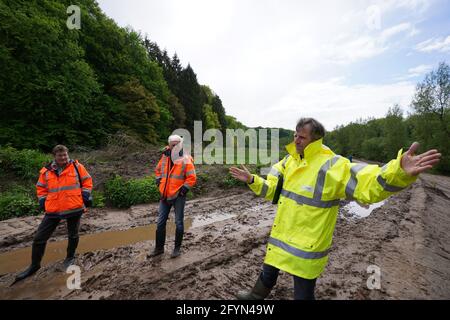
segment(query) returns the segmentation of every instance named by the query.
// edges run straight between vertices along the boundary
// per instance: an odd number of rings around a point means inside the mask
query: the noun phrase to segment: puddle
[[[363,218],[369,216],[372,211],[377,208],[381,207],[385,202],[384,199],[383,201],[369,205],[361,205],[354,201],[349,202],[348,204],[344,206],[348,211],[350,216],[355,216],[359,218]]]
[[[132,228],[127,230],[111,231],[82,235],[77,250],[78,254],[100,250],[105,250],[149,240],[154,240],[156,228],[156,224]],[[12,288],[6,287],[2,288],[0,294],[2,299],[48,299],[56,293],[65,294],[70,292],[66,285],[67,279],[70,275],[64,272],[58,273],[44,279],[37,281],[29,281],[17,283]],[[29,265],[31,257],[31,247],[27,247],[0,254],[0,275],[17,272],[24,269]],[[188,217],[185,220],[185,230],[212,224],[236,217],[238,215],[216,210],[204,216]],[[49,264],[63,260],[66,254],[67,240],[61,240],[47,243],[46,251],[41,264],[45,266]],[[174,222],[169,220],[167,224],[167,236],[175,235],[175,226]]]
[[[108,231],[80,236],[80,241],[77,250],[78,254],[100,250],[105,250],[149,240],[154,240],[156,228],[156,224],[144,226],[121,231]],[[31,247],[27,247],[0,254],[0,275],[19,271],[26,268],[30,264],[31,258]],[[48,242],[44,256],[41,265],[44,266],[57,261],[65,259],[66,254],[67,240],[60,240],[62,241]],[[175,235],[175,224],[172,222],[167,222],[167,235]],[[192,227],[192,218],[185,218],[185,231]]]
[[[149,240],[154,240],[156,228],[156,224],[132,228],[127,230],[111,231],[82,235],[77,250],[78,254],[100,250],[105,250]],[[29,265],[31,260],[31,247],[27,247],[7,252],[0,254],[0,275],[21,271]],[[215,223],[235,217],[237,215],[218,211],[214,211],[206,216],[192,218],[188,216],[185,220],[185,231],[189,229]],[[41,264],[43,267],[51,263],[63,260],[66,256],[67,240],[60,240],[47,243],[46,251]],[[174,222],[168,221],[167,226],[167,236],[175,235],[175,226]]]

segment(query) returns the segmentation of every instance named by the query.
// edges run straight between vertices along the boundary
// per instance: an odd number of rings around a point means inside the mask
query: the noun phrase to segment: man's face
[[[294,135],[294,141],[296,145],[296,150],[298,154],[303,155],[304,150],[308,144],[312,142],[311,131],[310,123],[298,129]]]
[[[54,157],[55,159],[56,164],[61,167],[63,167],[67,165],[69,160],[69,157],[68,152],[62,151],[64,152],[57,152]]]
[[[179,142],[180,141],[171,141],[169,144],[169,148],[172,150]]]

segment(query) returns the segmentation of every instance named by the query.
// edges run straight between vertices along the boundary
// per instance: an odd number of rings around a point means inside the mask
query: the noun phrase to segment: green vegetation
[[[156,185],[154,177],[148,177],[140,179],[134,179],[126,180],[118,175],[106,182],[104,195],[106,200],[106,203],[119,208],[127,208],[133,205],[158,201],[160,197],[159,191]]]
[[[198,83],[196,74],[190,64],[183,68],[176,54],[172,58],[155,43],[129,28],[122,28],[104,14],[94,0],[80,0],[75,4],[81,8],[81,29],[69,30],[66,25],[68,15],[65,10],[73,3],[68,0],[24,1],[0,0],[0,64],[2,68],[0,75],[0,107],[2,114],[0,121],[0,146],[8,143],[17,148],[29,148],[48,151],[58,143],[65,144],[71,149],[76,146],[97,147],[105,145],[108,136],[120,131],[149,143],[156,143],[166,139],[173,129],[182,128],[192,129],[194,120],[204,120],[207,125],[204,129],[214,127],[224,130],[228,123],[220,98],[209,88]]]
[[[36,215],[40,213],[39,206],[35,196],[32,196],[30,191],[23,187],[15,186],[6,192],[0,193],[0,220],[4,220],[12,218],[17,217],[32,215]]]
[[[32,150],[28,149],[18,150],[10,146],[5,147],[0,147],[0,173],[12,172],[19,178],[32,180],[33,179],[37,180],[39,176],[39,170],[47,163],[51,160],[51,157],[48,155],[36,150]]]
[[[106,200],[104,195],[102,192],[95,190],[94,190],[92,194],[93,202],[93,207],[96,208],[101,208],[105,207],[105,202]]]
[[[240,186],[244,186],[246,185],[245,183],[233,178],[234,177],[228,176],[227,176],[221,181],[220,186],[224,188],[228,188]]]

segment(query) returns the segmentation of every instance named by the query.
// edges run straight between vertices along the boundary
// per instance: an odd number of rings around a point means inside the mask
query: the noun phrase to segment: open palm
[[[410,175],[414,176],[420,174],[426,170],[431,169],[434,165],[440,161],[441,154],[435,149],[429,150],[419,155],[415,155],[415,153],[419,147],[419,143],[415,142],[410,146],[408,151],[404,154],[401,160],[401,165],[404,171]]]
[[[243,165],[241,165],[242,167],[242,169],[237,168],[235,167],[231,167],[229,170],[230,173],[234,178],[247,183],[251,182],[252,175],[251,174],[247,168]]]

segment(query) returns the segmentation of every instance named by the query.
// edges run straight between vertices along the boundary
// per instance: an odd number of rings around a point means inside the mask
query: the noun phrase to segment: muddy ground
[[[0,222],[0,290],[0,298],[5,299],[233,299],[236,291],[252,287],[259,273],[276,207],[241,188],[232,188],[224,190],[211,190],[204,196],[187,202],[185,213],[187,228],[180,258],[170,259],[170,253],[173,247],[173,227],[169,231],[165,255],[147,260],[146,255],[154,246],[152,223],[156,222],[157,204],[135,206],[127,210],[93,209],[82,219],[80,251],[76,264],[81,267],[81,290],[68,290],[66,284],[67,276],[60,263],[64,253],[48,250],[47,255],[54,259],[31,277],[9,288],[17,271],[29,264],[29,247],[41,217],[16,218]],[[316,295],[317,299],[450,299],[450,178],[424,174],[414,185],[391,198],[365,218],[359,218],[349,212],[344,202],[338,220],[328,266],[317,282]],[[293,299],[293,280],[289,274],[281,273],[278,282],[268,299]],[[370,275],[367,271],[369,265],[379,266],[381,273],[381,289],[367,289],[367,281]],[[65,227],[61,223],[48,246],[64,248]]]

